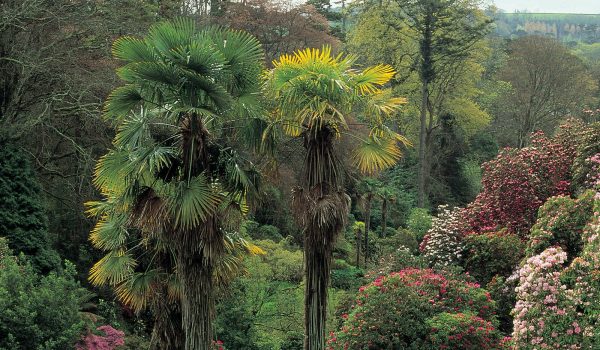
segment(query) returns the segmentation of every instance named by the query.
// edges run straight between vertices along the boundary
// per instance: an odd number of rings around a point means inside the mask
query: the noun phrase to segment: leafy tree
[[[318,10],[308,4],[301,4],[293,5],[275,0],[251,0],[242,2],[226,2],[224,14],[219,18],[232,28],[244,30],[254,35],[261,43],[265,51],[267,65],[284,53],[307,47],[319,47],[323,45],[329,45],[334,48],[339,46],[339,41],[331,32],[327,18]]]
[[[45,273],[60,267],[60,260],[57,253],[52,249],[52,244],[47,229],[47,219],[42,201],[41,190],[30,164],[24,153],[15,147],[5,143],[0,143],[0,232],[7,237],[9,246],[17,253],[23,253],[31,259],[32,265],[37,271]]]
[[[419,143],[418,206],[423,207],[429,192],[430,163],[433,152],[432,145],[443,114],[449,112],[460,117],[463,127],[472,131],[488,123],[489,117],[475,101],[478,89],[475,83],[481,78],[482,68],[480,63],[486,51],[482,46],[482,40],[489,31],[490,19],[485,16],[478,6],[479,2],[475,0],[397,0],[385,3],[367,2],[355,30],[350,35],[349,43],[351,50],[366,54],[367,61],[384,59],[394,63],[395,69],[404,74],[396,81],[399,91],[407,95],[417,108],[408,108],[405,116],[406,120],[414,120],[414,114],[419,114],[420,126],[411,125],[415,129]]]
[[[372,130],[366,138],[355,135],[360,141],[352,156],[354,163],[361,171],[369,173],[392,165],[402,156],[398,143],[406,140],[385,126],[383,122],[404,100],[391,97],[390,92],[381,88],[394,76],[394,71],[390,66],[382,65],[359,71],[351,68],[355,60],[351,57],[332,56],[330,48],[326,47],[320,50],[312,49],[299,50],[292,55],[284,55],[274,62],[274,69],[267,74],[266,93],[274,102],[274,112],[271,120],[273,128],[268,127],[266,131],[275,130],[275,126],[280,126],[286,134],[302,140],[305,153],[301,185],[293,189],[293,211],[304,231],[305,265],[306,282],[305,289],[305,350],[325,349],[325,326],[327,311],[327,287],[329,283],[333,248],[337,237],[346,223],[350,205],[350,200],[343,187],[346,168],[335,152],[337,139],[350,134],[349,121],[353,111],[360,110],[356,117],[362,122],[367,123]]]
[[[257,40],[246,33],[219,29],[197,30],[192,20],[179,19],[154,25],[143,39],[124,36],[113,44],[113,55],[127,63],[117,71],[127,84],[113,91],[106,104],[105,117],[116,125],[117,130],[112,149],[98,162],[94,181],[106,200],[91,204],[91,213],[101,218],[91,237],[96,246],[108,252],[91,270],[90,278],[95,284],[112,284],[122,299],[140,310],[154,294],[154,286],[170,286],[169,292],[180,299],[183,330],[185,334],[185,349],[209,349],[211,345],[214,296],[217,283],[227,281],[238,265],[231,255],[245,241],[233,240],[230,232],[234,232],[241,221],[247,193],[256,189],[257,174],[233,149],[226,147],[225,130],[235,130],[246,125],[246,120],[257,112],[258,76],[263,55]],[[152,263],[145,266],[136,255],[150,254]],[[140,236],[134,244],[131,240],[137,230]],[[160,253],[165,254],[166,265],[161,264]],[[171,278],[176,265],[176,279]]]
[[[527,36],[516,40],[509,45],[509,56],[505,66],[499,71],[499,79],[510,83],[512,89],[497,102],[501,104],[500,114],[496,116],[497,128],[501,130],[511,145],[521,148],[529,144],[529,137],[532,132],[539,130],[551,133],[565,115],[578,115],[585,105],[591,103],[593,94],[597,88],[597,84],[591,78],[583,62],[558,41],[551,38],[536,36]]]
[[[89,300],[90,293],[79,285],[74,278],[76,269],[69,262],[61,273],[53,272],[46,276],[38,274],[30,263],[20,257],[14,257],[8,247],[6,238],[0,238],[0,307],[2,311],[0,315],[0,350],[55,350],[72,349],[75,343],[85,330],[85,321],[79,309]]]

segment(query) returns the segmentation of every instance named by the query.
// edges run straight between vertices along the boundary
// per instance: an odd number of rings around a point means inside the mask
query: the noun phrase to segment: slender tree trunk
[[[361,253],[362,237],[362,230],[359,228],[358,227],[356,234],[356,251],[357,249],[356,256],[356,266],[357,268],[360,267],[360,257]]]
[[[365,207],[366,205],[365,212],[365,224],[364,247],[364,254],[363,252],[364,260],[365,265],[364,263],[365,268],[367,267],[367,263],[369,254],[369,245],[368,237],[370,229],[370,219],[371,213],[370,215],[371,207],[372,195],[368,193],[368,198],[367,196]]]
[[[428,93],[428,84],[425,79],[422,83],[422,95],[420,115],[419,149],[419,162],[418,185],[418,206],[424,209],[427,192],[426,185],[427,170],[426,159],[426,147],[427,125],[427,115]]]
[[[387,210],[388,202],[387,198],[383,198],[382,201],[382,211],[381,215],[382,223],[382,228],[381,237],[384,238],[386,237],[387,221]]]

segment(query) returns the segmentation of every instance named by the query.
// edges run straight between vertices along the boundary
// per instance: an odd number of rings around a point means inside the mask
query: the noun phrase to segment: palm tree
[[[381,210],[381,238],[385,238],[386,234],[387,224],[388,205],[396,202],[396,194],[392,189],[388,187],[382,186],[377,190],[377,196],[381,199],[382,203]]]
[[[186,350],[204,350],[211,346],[216,271],[220,268],[232,269],[228,256],[230,234],[236,230],[246,210],[246,195],[256,190],[258,175],[252,164],[232,148],[231,138],[260,112],[258,98],[263,56],[259,42],[249,34],[216,28],[197,30],[192,20],[179,19],[154,25],[145,38],[122,37],[113,44],[113,55],[126,63],[116,71],[127,84],[112,91],[106,104],[105,117],[117,127],[112,149],[97,163],[94,182],[104,196],[104,201],[93,205],[93,213],[100,217],[100,226],[91,235],[95,244],[108,252],[91,270],[91,282],[112,284],[124,301],[143,307],[145,303],[134,297],[155,291],[166,291],[178,297]],[[153,289],[148,286],[168,286]]]
[[[385,126],[384,121],[405,100],[392,97],[391,92],[381,88],[396,74],[390,66],[380,65],[360,71],[352,68],[355,58],[348,56],[332,56],[330,48],[326,47],[322,49],[306,49],[298,51],[291,55],[283,55],[273,63],[275,67],[266,74],[265,92],[275,104],[270,124],[265,131],[265,139],[279,125],[287,135],[302,139],[305,152],[301,185],[293,189],[293,211],[304,233],[305,269],[305,350],[319,350],[325,348],[325,331],[327,295],[333,246],[338,235],[346,223],[350,199],[344,190],[345,165],[338,158],[335,151],[337,140],[346,135],[361,143],[354,149],[353,162],[363,172],[370,173],[392,165],[402,156],[398,142],[406,142],[405,139]],[[362,134],[349,126],[354,120],[369,127],[369,131]]]
[[[368,259],[369,245],[368,234],[370,230],[371,210],[372,202],[381,183],[376,180],[372,178],[364,178],[358,185],[358,189],[361,194],[359,200],[359,202],[363,208],[364,216],[365,233],[364,238],[364,258],[365,268],[367,267],[367,263]]]

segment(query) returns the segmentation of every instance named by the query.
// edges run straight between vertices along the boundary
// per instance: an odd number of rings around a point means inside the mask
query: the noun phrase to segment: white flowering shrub
[[[442,267],[452,265],[458,265],[461,260],[464,248],[461,242],[461,232],[460,228],[461,212],[460,208],[450,209],[446,204],[438,207],[438,215],[432,218],[432,224],[420,245],[420,250],[426,262],[431,266]]]

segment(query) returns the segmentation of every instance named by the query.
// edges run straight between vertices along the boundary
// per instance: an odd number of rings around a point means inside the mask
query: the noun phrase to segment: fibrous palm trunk
[[[152,308],[154,316],[154,325],[151,337],[149,350],[183,350],[184,346],[185,336],[182,328],[180,307],[176,304],[169,301],[167,294],[166,286],[163,286],[160,294],[153,303]]]
[[[333,248],[337,237],[342,230],[346,222],[349,209],[349,198],[343,191],[343,176],[340,165],[333,151],[333,131],[326,126],[316,130],[309,130],[304,135],[304,146],[307,152],[304,167],[304,187],[294,189],[293,209],[298,221],[304,228],[305,274],[306,279],[305,292],[305,333],[304,350],[325,350],[325,338],[327,307],[327,290],[329,283]]]

